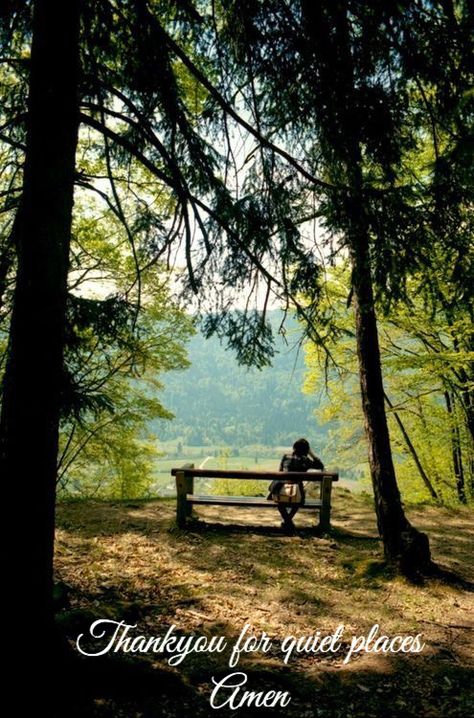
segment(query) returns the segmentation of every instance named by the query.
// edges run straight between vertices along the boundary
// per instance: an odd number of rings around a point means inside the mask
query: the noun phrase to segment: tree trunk
[[[411,526],[404,512],[394,470],[385,406],[380,354],[369,257],[368,239],[363,231],[357,231],[351,238],[350,249],[353,270],[352,281],[355,303],[357,348],[361,394],[365,425],[369,449],[369,462],[373,487],[378,529],[383,541],[386,558],[398,564],[405,573],[427,570],[431,565],[428,537]]]
[[[461,405],[464,411],[467,430],[468,434],[467,441],[467,458],[466,462],[468,468],[469,486],[471,497],[474,497],[474,391],[470,388],[473,383],[472,371],[469,376],[466,371],[461,368],[459,374],[465,388],[461,392]]]
[[[454,399],[447,390],[444,394],[450,425],[451,441],[453,465],[456,482],[456,489],[458,498],[461,503],[466,504],[467,502],[465,488],[465,482],[462,456],[461,439],[456,415],[454,409]]]
[[[78,129],[78,60],[79,0],[36,0],[34,6],[27,139],[22,195],[15,226],[17,269],[0,423],[0,473],[10,497],[8,508],[16,507],[24,552],[13,552],[15,584],[14,595],[28,604],[28,611],[21,620],[28,633],[28,646],[32,641],[43,667],[45,658],[51,657],[51,643],[53,639],[53,564],[56,470],[63,361],[64,328],[76,150]]]

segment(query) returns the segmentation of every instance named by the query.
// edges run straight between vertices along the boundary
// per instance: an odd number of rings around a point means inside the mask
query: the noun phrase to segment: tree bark
[[[463,368],[459,372],[461,380],[465,388],[461,392],[461,406],[464,412],[468,435],[467,440],[467,457],[466,461],[468,469],[469,485],[470,493],[472,499],[474,496],[474,391],[470,388],[473,383],[472,371],[468,374]]]
[[[22,195],[15,223],[14,239],[17,257],[17,268],[0,423],[0,473],[13,507],[22,498],[18,511],[21,518],[21,539],[26,552],[12,552],[16,596],[28,603],[29,610],[22,621],[28,629],[28,645],[33,641],[41,662],[52,656],[53,625],[53,564],[56,470],[63,362],[64,329],[73,198],[75,157],[78,130],[79,0],[36,0],[34,4],[28,115],[28,129]]]
[[[454,409],[454,398],[450,395],[449,391],[445,391],[444,396],[450,424],[452,455],[453,465],[456,482],[456,489],[458,498],[461,503],[465,504],[467,503],[462,455],[461,440],[457,419]]]
[[[413,527],[405,516],[398,487],[392,458],[389,434],[384,402],[384,393],[378,335],[370,266],[368,238],[358,223],[354,221],[350,249],[353,272],[352,276],[356,321],[356,335],[360,385],[365,427],[369,450],[369,459],[378,529],[384,544],[384,551],[387,559],[398,564],[404,573],[428,570],[431,565],[428,537]]]

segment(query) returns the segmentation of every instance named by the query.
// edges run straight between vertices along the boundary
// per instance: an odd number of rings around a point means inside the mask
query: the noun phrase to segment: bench
[[[207,495],[198,495],[194,493],[194,478],[243,480],[244,479],[264,481],[268,484],[275,479],[310,482],[320,484],[319,499],[307,499],[300,510],[315,510],[319,516],[318,531],[325,533],[330,531],[330,517],[332,484],[339,478],[337,473],[324,471],[296,472],[267,472],[236,470],[200,469],[191,464],[187,464],[182,467],[172,469],[171,474],[175,477],[177,498],[176,518],[178,527],[185,528],[194,506],[201,505],[214,505],[253,508],[277,508],[277,504],[262,497]],[[267,485],[265,485],[265,496],[267,493]]]

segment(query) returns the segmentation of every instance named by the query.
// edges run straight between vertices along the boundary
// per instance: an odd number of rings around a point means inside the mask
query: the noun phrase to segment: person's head
[[[299,438],[293,445],[293,452],[298,456],[307,456],[310,448],[309,443],[305,438]]]

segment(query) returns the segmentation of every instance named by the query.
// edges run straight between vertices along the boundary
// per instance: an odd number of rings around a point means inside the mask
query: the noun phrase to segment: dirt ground
[[[414,525],[428,533],[435,561],[454,576],[414,584],[392,573],[384,563],[371,500],[340,488],[334,493],[332,535],[318,539],[311,527],[316,518],[303,511],[296,517],[297,535],[282,535],[277,511],[216,507],[201,508],[187,530],[177,530],[174,521],[175,501],[69,503],[59,506],[57,538],[58,623],[76,650],[77,635],[88,634],[93,620],[107,619],[136,626],[129,635],[163,636],[173,623],[181,636],[224,636],[227,647],[222,653],[192,653],[176,668],[168,666],[169,654],[108,652],[107,658],[83,657],[89,688],[69,694],[67,716],[150,718],[157,716],[264,715],[331,717],[425,716],[430,718],[474,715],[474,634],[473,605],[474,565],[472,511],[427,506],[407,511]],[[211,708],[210,697],[215,683],[235,671],[244,672],[248,679],[241,691],[285,691],[292,698],[286,707]],[[379,626],[377,636],[420,636],[421,652],[378,653],[361,651],[345,662],[353,637],[366,636],[375,623]],[[332,636],[341,624],[342,635],[332,652],[294,653],[285,664],[280,642],[287,636]],[[252,636],[269,635],[270,649],[241,655],[237,668],[229,668],[230,649],[247,623]],[[83,638],[87,652],[97,652],[101,643]],[[218,700],[224,701],[232,692],[221,688]]]

